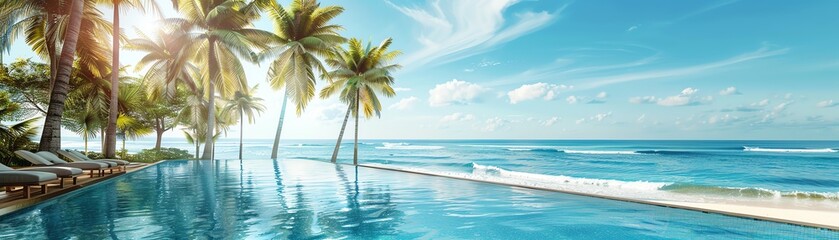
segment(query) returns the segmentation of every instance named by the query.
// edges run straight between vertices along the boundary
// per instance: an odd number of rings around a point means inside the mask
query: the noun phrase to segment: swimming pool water
[[[33,207],[0,217],[0,239],[101,239],[105,238],[136,239],[311,239],[337,238],[364,239],[603,239],[830,239],[839,238],[839,232],[834,231],[675,209],[489,184],[305,160],[250,160],[182,161],[165,162],[58,197]]]

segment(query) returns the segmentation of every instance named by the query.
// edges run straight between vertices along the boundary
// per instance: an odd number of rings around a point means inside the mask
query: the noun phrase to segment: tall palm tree
[[[336,162],[337,156],[349,116],[351,112],[355,118],[355,137],[353,163],[358,165],[358,131],[359,111],[362,106],[365,117],[380,116],[381,106],[377,93],[390,97],[395,96],[395,92],[391,86],[395,82],[390,72],[401,67],[396,64],[387,63],[402,53],[398,51],[387,51],[392,42],[390,38],[384,40],[378,46],[374,47],[369,44],[363,48],[360,40],[354,38],[349,40],[347,49],[341,48],[336,50],[334,57],[327,59],[326,63],[335,70],[328,72],[325,77],[332,81],[328,86],[321,90],[320,94],[321,98],[327,98],[337,93],[341,101],[348,104],[348,108],[333,154],[331,161]]]
[[[120,57],[119,53],[120,49],[120,6],[136,8],[144,12],[147,7],[155,11],[155,13],[160,12],[157,8],[156,2],[149,0],[139,1],[141,0],[101,0],[109,4],[113,7],[113,15],[112,54],[112,62],[111,69],[120,69],[119,62]],[[115,94],[111,94],[105,136],[105,147],[102,153],[108,158],[114,158],[116,149],[116,123],[119,112],[118,107],[118,96]],[[111,93],[119,92],[119,71],[114,71],[115,74],[111,74]]]
[[[250,93],[256,92],[258,86],[255,86],[247,92],[237,91],[234,96],[222,110],[222,115],[228,115],[234,118],[238,117],[240,126],[239,159],[243,159],[242,155],[243,147],[243,135],[244,117],[247,116],[250,124],[254,123],[254,116],[265,110],[265,106],[260,103],[262,99],[257,97],[253,97]]]
[[[4,29],[1,44],[11,44],[17,36],[23,35],[27,44],[31,46],[35,53],[48,60],[50,68],[50,101],[44,129],[41,140],[41,149],[52,147],[57,149],[60,145],[60,119],[63,112],[63,105],[68,89],[69,78],[73,63],[77,55],[76,68],[86,69],[92,73],[100,75],[109,69],[101,63],[110,61],[107,56],[108,48],[100,43],[111,30],[111,25],[103,17],[101,12],[95,8],[92,0],[76,1],[9,0],[0,0],[0,29]],[[60,71],[66,71],[66,75],[62,75],[62,79],[58,78]],[[54,100],[52,96],[60,96]],[[50,108],[54,111],[49,112]]]
[[[344,42],[344,38],[337,33],[343,27],[329,23],[330,21],[344,11],[341,6],[330,6],[322,7],[314,0],[294,0],[287,9],[277,4],[271,5],[267,10],[274,25],[274,41],[280,43],[261,53],[259,59],[275,58],[269,69],[268,80],[274,90],[285,89],[278,125],[272,149],[272,159],[276,159],[287,105],[290,96],[295,103],[297,114],[301,114],[310,100],[315,94],[315,85],[316,81],[314,71],[319,70],[322,75],[326,71],[318,57],[328,57],[334,47]]]
[[[78,0],[73,2],[69,17],[69,21],[64,38],[61,54],[59,59],[56,77],[52,89],[45,122],[42,133],[39,148],[42,151],[50,151],[54,152],[60,150],[61,134],[61,120],[64,108],[64,104],[69,90],[69,83],[77,41],[78,40],[85,0]]]
[[[236,90],[244,89],[247,84],[244,72],[238,57],[243,57],[248,60],[255,60],[253,50],[265,48],[267,43],[272,40],[270,32],[250,28],[252,22],[259,17],[260,8],[268,5],[269,0],[259,0],[247,3],[242,0],[173,0],[176,9],[180,11],[183,18],[166,20],[179,26],[183,29],[191,30],[185,39],[198,54],[195,58],[200,65],[208,67],[202,71],[205,88],[208,107],[207,126],[215,126],[216,118],[215,107],[216,89],[224,97],[232,96]],[[213,152],[213,138],[206,138],[205,147],[201,159],[210,159]],[[206,127],[207,136],[214,135],[215,127]]]

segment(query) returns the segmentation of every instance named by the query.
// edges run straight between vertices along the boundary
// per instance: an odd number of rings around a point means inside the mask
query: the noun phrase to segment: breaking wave
[[[437,146],[419,145],[410,145],[412,144],[402,142],[398,143],[390,143],[386,142],[381,144],[384,146],[376,147],[375,146],[376,149],[389,150],[435,150],[442,149],[445,147],[441,146]]]
[[[747,187],[741,188],[733,187],[711,186],[683,183],[640,181],[626,181],[606,179],[583,178],[560,175],[550,175],[506,170],[495,166],[488,166],[472,163],[473,175],[494,177],[512,180],[519,183],[529,185],[537,185],[549,187],[557,187],[584,192],[602,193],[607,195],[613,195],[608,190],[603,193],[602,189],[612,189],[616,191],[624,191],[629,190],[641,193],[667,192],[694,195],[709,195],[731,197],[762,198],[788,198],[818,200],[830,200],[839,201],[839,192],[835,193],[796,191],[780,191],[768,189]],[[602,190],[589,189],[591,186]]]
[[[768,148],[752,147],[744,146],[742,151],[751,152],[762,152],[785,153],[835,153],[839,151],[830,148],[812,149],[796,149],[774,148]]]

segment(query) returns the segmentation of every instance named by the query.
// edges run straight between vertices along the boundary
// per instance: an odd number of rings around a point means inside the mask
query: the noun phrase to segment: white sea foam
[[[659,182],[637,181],[624,181],[603,179],[580,178],[561,175],[548,175],[532,173],[512,171],[493,166],[486,166],[473,163],[473,175],[485,174],[512,179],[545,183],[571,185],[590,186],[594,186],[610,188],[639,190],[648,191],[656,191],[665,186],[672,183]]]
[[[381,144],[384,146],[379,147],[375,147],[376,149],[389,150],[433,150],[442,149],[445,147],[441,146],[437,146],[417,145],[410,145],[412,144],[402,142],[398,143],[390,143],[386,142]]]
[[[743,151],[752,152],[763,152],[786,153],[832,153],[839,152],[838,150],[828,148],[816,149],[793,149],[773,148],[769,148],[751,147],[745,146]]]
[[[562,151],[568,154],[584,154],[605,155],[632,155],[639,154],[638,152],[634,151],[610,151],[590,150],[564,150]]]

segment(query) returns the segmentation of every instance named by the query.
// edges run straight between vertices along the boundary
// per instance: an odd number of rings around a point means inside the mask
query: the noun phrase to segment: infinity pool
[[[94,239],[112,238],[129,239],[321,239],[325,238],[386,239],[650,239],[839,239],[839,232],[683,210],[481,183],[304,160],[184,161],[165,162],[58,197],[33,207],[0,217],[0,239],[64,239],[71,238]]]

